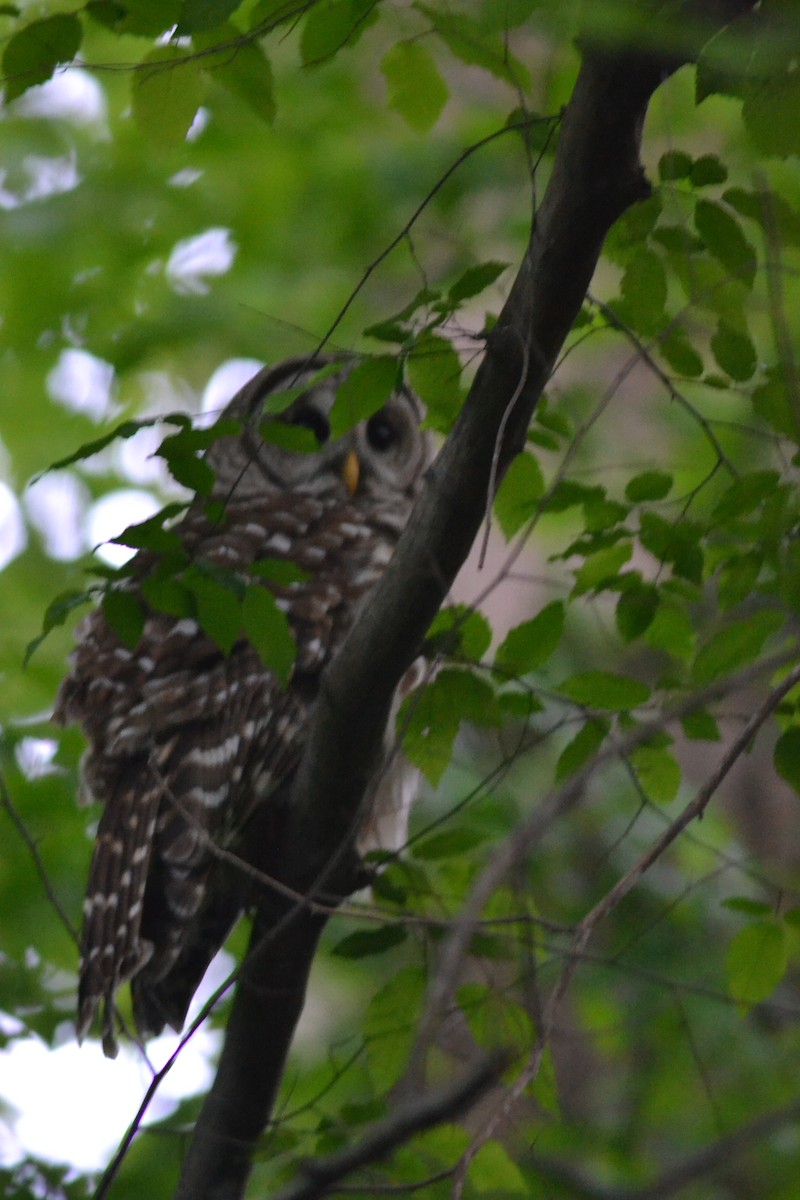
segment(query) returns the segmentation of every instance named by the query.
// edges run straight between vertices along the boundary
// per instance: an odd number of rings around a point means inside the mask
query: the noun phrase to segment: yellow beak
[[[345,484],[350,495],[354,495],[358,486],[360,474],[360,463],[355,451],[351,450],[348,453],[343,465],[342,474]]]

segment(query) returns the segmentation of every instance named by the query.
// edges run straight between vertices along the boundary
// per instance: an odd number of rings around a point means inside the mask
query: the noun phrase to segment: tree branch
[[[641,133],[650,97],[662,81],[693,54],[584,48],[584,59],[571,101],[564,114],[553,173],[519,271],[454,430],[428,476],[424,492],[385,575],[323,681],[314,722],[295,784],[283,861],[283,883],[311,897],[323,881],[327,893],[348,894],[361,881],[350,838],[342,839],[342,830],[355,830],[362,798],[378,758],[395,687],[419,651],[422,640],[469,551],[484,516],[491,479],[499,483],[514,456],[524,447],[528,423],[584,298],[609,228],[630,205],[650,195],[639,157]],[[216,1080],[198,1120],[177,1196],[197,1200],[237,1200],[243,1192],[251,1151],[270,1114],[322,923],[300,906],[282,913],[282,933],[252,942],[259,951],[245,963]],[[707,32],[752,7],[754,0],[694,1],[683,5],[682,18],[704,22]],[[276,919],[272,907],[256,928]]]

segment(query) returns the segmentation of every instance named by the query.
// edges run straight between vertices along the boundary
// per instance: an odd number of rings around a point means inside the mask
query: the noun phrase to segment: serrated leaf
[[[652,584],[640,582],[633,582],[622,591],[615,610],[615,620],[618,631],[625,642],[630,642],[644,633],[652,623],[659,605],[660,596],[657,588]]]
[[[301,454],[310,454],[319,452],[319,443],[314,433],[311,429],[301,425],[288,423],[279,419],[267,420],[259,426],[259,432],[263,440],[268,444],[277,446],[281,449],[290,453]]]
[[[534,671],[546,661],[558,647],[564,630],[565,608],[561,601],[555,601],[545,607],[533,618],[511,629],[496,653],[495,664],[505,673],[518,676]]]
[[[728,986],[731,994],[744,1011],[768,998],[783,979],[787,965],[787,939],[784,927],[773,922],[760,921],[752,924],[739,932],[732,940],[727,955]]]
[[[650,697],[650,690],[644,683],[628,676],[597,670],[573,675],[558,686],[558,691],[578,703],[588,707],[617,712],[636,708],[645,703]]]
[[[102,602],[103,613],[106,620],[124,646],[134,649],[138,643],[143,631],[146,617],[141,602],[134,593],[120,588],[113,588],[106,592]]]
[[[356,931],[342,938],[331,950],[332,955],[343,958],[354,959],[378,955],[386,952],[407,939],[407,930],[400,924],[387,924],[379,927]]]
[[[638,503],[663,499],[669,492],[674,484],[673,476],[667,472],[656,470],[648,470],[633,477],[625,487],[625,497],[633,503]]]
[[[689,378],[698,378],[704,370],[703,358],[690,342],[686,333],[680,326],[672,329],[663,337],[659,340],[658,347],[659,351],[673,370],[680,375]]]
[[[367,419],[382,408],[390,398],[397,384],[398,366],[397,360],[387,355],[365,359],[340,383],[330,415],[331,437],[336,440],[360,422]]]
[[[2,70],[5,86],[6,102],[11,102],[32,86],[43,83],[50,79],[59,64],[72,61],[80,48],[82,37],[82,27],[78,17],[73,14],[61,13],[31,23],[12,35],[5,47],[2,63]]]
[[[738,221],[725,207],[716,202],[703,199],[696,202],[694,218],[695,226],[711,254],[718,259],[734,279],[740,280],[751,288],[755,276],[756,264],[755,250],[746,238]]]
[[[133,75],[132,92],[132,110],[139,128],[154,146],[160,149],[166,149],[179,145],[184,141],[202,100],[203,92],[200,62],[178,47],[167,45],[158,47],[147,54]]]
[[[463,399],[463,392],[460,381],[462,368],[460,360],[451,343],[444,338],[431,334],[426,334],[417,341],[407,358],[407,372],[410,385],[421,398],[427,409],[427,425],[440,432],[448,432],[460,409]]]
[[[418,41],[406,41],[398,43],[387,51],[381,63],[381,70],[387,82],[389,106],[399,113],[412,129],[424,134],[435,125],[448,99],[449,91],[430,52]]]
[[[154,38],[172,28],[179,19],[184,0],[136,0],[135,4],[127,4],[125,18],[118,24],[117,32]]]
[[[504,537],[509,540],[531,519],[536,511],[538,502],[544,494],[545,487],[541,469],[537,460],[532,454],[524,453],[516,456],[512,462],[502,482],[494,501],[494,511]]]
[[[610,722],[604,719],[594,719],[586,722],[575,736],[565,747],[558,758],[555,769],[555,782],[560,782],[574,773],[597,752],[610,731]]]
[[[301,568],[291,560],[268,557],[254,561],[247,570],[270,583],[282,587],[286,587],[296,583],[307,582],[311,577],[309,572]]]
[[[780,433],[794,439],[800,437],[800,414],[796,410],[794,396],[787,386],[785,377],[781,366],[766,371],[767,377],[765,382],[752,391],[751,400],[756,414]]]
[[[774,751],[774,765],[777,773],[800,795],[800,726],[790,726],[781,735],[776,744]]]
[[[717,329],[711,340],[711,348],[717,363],[724,372],[738,382],[744,382],[751,378],[757,366],[757,357],[755,348],[748,334],[734,328],[721,318]]]
[[[490,261],[467,269],[448,290],[448,300],[454,306],[479,294],[494,282],[507,268],[509,264],[500,262]]]
[[[756,659],[768,637],[782,628],[786,620],[786,614],[773,610],[766,610],[740,620],[722,629],[699,649],[692,670],[692,681],[701,687],[733,672]]]
[[[287,686],[296,657],[296,643],[286,615],[278,605],[276,599],[268,589],[258,584],[252,584],[246,588],[241,607],[241,623],[248,638],[255,648],[265,666],[273,672],[283,686]]]
[[[178,533],[172,529],[168,530],[164,528],[164,522],[184,511],[187,505],[175,503],[167,506],[154,516],[133,526],[129,526],[115,538],[111,539],[112,543],[136,549],[149,549],[163,553],[180,552],[182,544]]]
[[[332,57],[345,46],[355,44],[362,34],[377,18],[375,0],[324,0],[310,8],[304,24],[300,41],[301,60],[305,66],[317,65]]]

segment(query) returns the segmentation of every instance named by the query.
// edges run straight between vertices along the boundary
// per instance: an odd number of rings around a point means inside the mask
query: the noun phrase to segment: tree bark
[[[491,483],[498,484],[513,457],[523,449],[530,419],[585,296],[608,230],[628,207],[651,192],[639,159],[642,129],[651,95],[667,76],[694,57],[711,32],[755,7],[755,0],[696,0],[680,5],[644,5],[654,22],[668,9],[671,31],[682,30],[684,48],[663,53],[584,46],[582,67],[562,122],[552,177],[534,222],[525,255],[455,428],[428,475],[425,489],[386,573],[324,679],[313,726],[295,785],[281,881],[305,895],[346,895],[362,882],[344,831],[353,829],[373,763],[377,760],[395,687],[417,654],[427,630],[468,553],[484,517]],[[276,912],[272,909],[258,917],[235,999],[218,1075],[198,1119],[177,1194],[178,1200],[236,1200],[243,1195],[253,1149],[268,1120],[303,999],[306,981],[324,919],[300,904],[284,911],[279,932],[269,929]]]

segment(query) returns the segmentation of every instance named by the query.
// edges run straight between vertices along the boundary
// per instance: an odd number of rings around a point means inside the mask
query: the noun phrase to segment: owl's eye
[[[320,444],[324,444],[330,437],[330,425],[328,419],[319,409],[307,405],[300,408],[292,415],[291,423],[310,429]]]
[[[377,451],[384,452],[393,446],[399,438],[399,432],[396,426],[387,416],[384,412],[378,412],[369,419],[366,426],[366,436],[371,447]]]

